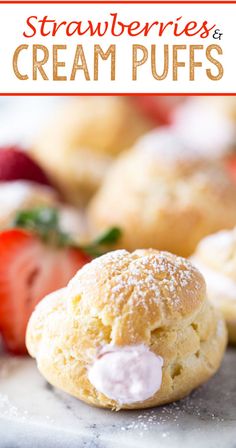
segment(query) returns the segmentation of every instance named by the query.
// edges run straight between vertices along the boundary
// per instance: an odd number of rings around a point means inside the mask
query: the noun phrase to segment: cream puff
[[[204,276],[206,281],[209,298],[214,305],[221,310],[226,320],[229,332],[229,341],[235,344],[236,342],[236,227],[232,230],[228,231],[222,231],[204,238],[199,244],[192,258],[192,262],[197,266]]]
[[[94,406],[116,409],[135,409],[152,407],[183,398],[213,375],[220,365],[227,341],[227,334],[224,321],[219,311],[212,307],[206,297],[205,281],[199,271],[187,260],[166,252],[151,250],[138,250],[132,253],[123,250],[111,252],[94,260],[82,268],[69,283],[67,287],[48,296],[39,304],[32,315],[28,325],[26,340],[29,353],[36,359],[39,370],[49,383]]]
[[[206,235],[224,228],[232,228],[236,223],[236,184],[230,179],[223,166],[199,155],[199,153],[184,145],[172,130],[166,128],[153,131],[140,139],[132,149],[122,154],[114,163],[107,174],[101,187],[92,200],[88,208],[89,221],[93,232],[97,232],[113,225],[119,226],[123,232],[123,236],[119,241],[119,248],[133,250],[139,247],[146,248],[151,247],[162,250],[166,250],[184,256],[190,255],[194,250],[198,242]]]
[[[96,190],[100,184],[107,169],[113,157],[124,149],[132,145],[138,137],[153,127],[151,120],[145,116],[131,99],[123,97],[82,97],[73,99],[64,104],[35,142],[33,150],[34,157],[45,169],[61,188],[68,200],[77,205],[85,202]]]

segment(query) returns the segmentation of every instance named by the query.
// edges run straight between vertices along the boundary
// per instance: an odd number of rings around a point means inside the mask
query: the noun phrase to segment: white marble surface
[[[219,372],[210,382],[194,392],[190,397],[172,405],[144,411],[113,412],[92,408],[48,385],[37,371],[34,361],[30,359],[0,357],[0,448],[78,448],[82,447],[91,448],[121,448],[125,447],[140,448],[177,448],[181,447],[202,448],[236,448],[236,350],[229,349]]]

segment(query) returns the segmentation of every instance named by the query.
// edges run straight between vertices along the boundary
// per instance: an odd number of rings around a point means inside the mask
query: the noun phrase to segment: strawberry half
[[[6,349],[17,354],[26,354],[25,339],[25,334],[28,321],[31,314],[38,302],[46,295],[56,290],[66,286],[68,282],[82,266],[91,261],[93,257],[100,255],[104,252],[107,245],[116,241],[120,235],[119,229],[112,228],[95,241],[85,247],[78,247],[71,239],[69,235],[64,233],[60,230],[57,210],[46,207],[19,211],[13,224],[17,227],[0,233],[0,330]]]
[[[25,152],[23,152],[19,147],[14,146],[8,147],[0,148],[0,181],[26,180],[52,187],[52,183],[41,167]]]
[[[22,354],[26,352],[25,343],[25,337],[26,327],[30,316],[37,303],[47,294],[55,290],[65,286],[68,282],[83,265],[92,259],[79,249],[71,248],[56,248],[46,244],[39,239],[36,235],[21,229],[14,229],[0,233],[0,329],[6,348],[10,351],[15,353]]]

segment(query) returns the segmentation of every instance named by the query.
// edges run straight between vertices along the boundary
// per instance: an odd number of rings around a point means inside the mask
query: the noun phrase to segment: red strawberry
[[[52,186],[51,182],[45,173],[39,165],[26,153],[21,150],[18,147],[14,146],[12,147],[0,148],[0,181],[26,180],[49,186]]]
[[[25,333],[28,320],[36,304],[47,294],[55,290],[65,286],[68,282],[82,266],[92,259],[81,250],[70,247],[55,248],[42,242],[37,236],[24,230],[18,229],[13,229],[0,233],[0,329],[6,348],[12,352],[22,354],[26,352],[25,343]]]
[[[54,209],[45,207],[19,211],[15,219],[16,228],[0,232],[0,329],[6,348],[15,353],[21,354],[26,353],[25,340],[25,333],[28,320],[36,304],[46,295],[56,290],[66,286],[68,282],[82,266],[91,261],[92,257],[101,255],[108,245],[115,242],[120,236],[120,229],[113,228],[101,236],[97,240],[83,248],[79,246],[71,240],[70,236],[62,232],[59,226],[58,212]]]
[[[235,183],[236,183],[236,155],[231,155],[230,157],[226,159],[226,169],[227,169],[230,176]]]

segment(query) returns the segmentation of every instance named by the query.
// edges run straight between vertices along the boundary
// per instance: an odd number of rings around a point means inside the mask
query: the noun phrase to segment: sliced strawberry
[[[92,259],[80,249],[69,247],[56,248],[45,243],[34,234],[24,230],[18,229],[13,229],[0,233],[0,329],[6,348],[12,352],[20,354],[26,353],[25,340],[25,333],[28,320],[36,304],[47,294],[55,290],[65,286],[68,282],[82,266]]]
[[[120,230],[116,228],[111,228],[93,242],[88,244],[82,248],[75,243],[68,234],[61,231],[59,223],[58,210],[48,207],[41,207],[28,210],[22,210],[16,214],[14,223],[17,228],[0,232],[0,332],[6,347],[10,351],[20,354],[26,353],[25,340],[26,327],[30,316],[37,303],[46,295],[56,290],[66,286],[68,282],[82,266],[91,261],[92,257],[101,255],[109,244],[113,244],[120,237]]]
[[[28,180],[34,182],[52,187],[52,183],[41,167],[25,152],[24,152],[19,148],[15,146],[9,147],[0,148],[0,181]]]

